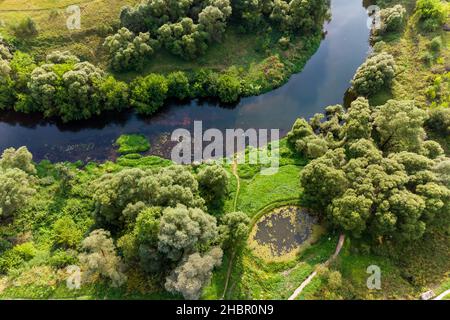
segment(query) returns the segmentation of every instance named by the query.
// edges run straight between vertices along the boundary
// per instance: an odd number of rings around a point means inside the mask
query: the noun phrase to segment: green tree
[[[250,222],[250,218],[246,214],[242,212],[231,212],[225,214],[221,219],[221,223],[219,227],[219,231],[221,239],[223,243],[226,248],[233,248],[243,243],[246,239],[248,235]]]
[[[36,169],[32,159],[33,157],[26,147],[21,147],[17,149],[13,148],[8,148],[4,150],[2,155],[0,159],[0,167],[4,169],[12,168],[16,168],[21,170],[29,174],[36,174]]]
[[[0,218],[10,217],[22,208],[25,208],[31,196],[33,196],[36,191],[33,187],[33,181],[28,174],[21,170],[16,168],[11,169],[0,169]]]
[[[241,83],[238,77],[230,74],[223,74],[218,77],[217,82],[217,94],[220,100],[225,103],[232,103],[238,101],[241,93]]]
[[[181,263],[166,279],[165,287],[168,291],[181,293],[185,299],[191,299],[189,300],[199,299],[203,288],[211,280],[213,269],[221,265],[223,253],[220,248],[214,248],[202,256],[198,253],[194,253],[188,256],[186,260]]]
[[[161,107],[162,107],[167,96],[168,90],[168,86],[167,81],[164,76],[156,74],[151,74],[144,78],[139,77],[133,82],[131,92],[131,104],[140,114],[150,115],[154,113]]]
[[[190,85],[189,80],[185,73],[181,71],[177,71],[179,72],[174,72],[170,73],[167,77],[168,87],[168,97],[174,97],[181,100],[188,98],[191,94]]]
[[[436,30],[444,24],[447,17],[447,12],[446,14],[445,8],[443,4],[440,0],[418,0],[416,4],[415,13],[422,24],[423,28],[428,31],[432,31]]]
[[[201,210],[197,208],[188,208],[183,205],[178,205],[174,208],[169,208],[164,209],[160,224],[158,239],[159,239],[158,246],[159,251],[167,255],[168,258],[175,261],[179,260],[183,253],[189,252],[195,249],[197,245],[207,244],[217,238],[217,230],[216,219]]]
[[[151,39],[149,33],[140,33],[137,35],[123,27],[115,34],[106,38],[103,45],[107,48],[109,54],[111,67],[115,70],[120,71],[142,68],[143,64],[147,58],[151,56],[154,52],[155,47],[157,47],[157,42]]]
[[[395,75],[395,71],[396,65],[393,56],[387,53],[382,52],[369,57],[358,69],[352,81],[351,82],[353,90],[359,95],[368,96],[375,94],[381,89],[385,87],[389,87]]]
[[[376,131],[378,135],[378,141],[380,149],[388,152],[405,150],[412,151],[418,151],[420,147],[421,143],[425,136],[423,125],[427,117],[427,112],[417,107],[413,101],[402,101],[390,100],[384,105],[380,107],[375,111],[374,118],[374,123]]]
[[[207,200],[212,202],[221,200],[227,194],[228,190],[228,183],[229,179],[227,171],[223,167],[219,165],[209,165],[200,169],[198,173],[197,177],[201,191],[205,195]]]
[[[54,242],[59,245],[71,248],[75,248],[81,242],[82,238],[82,233],[77,226],[73,219],[68,216],[64,216],[55,221],[53,225],[53,232]]]
[[[82,266],[83,274],[83,281],[88,282],[94,277],[98,275],[103,277],[108,278],[112,281],[112,286],[118,287],[125,283],[127,278],[122,272],[122,263],[120,258],[116,253],[116,249],[109,232],[102,229],[98,229],[91,232],[89,236],[82,241],[82,249],[85,251],[79,255],[79,260]]]

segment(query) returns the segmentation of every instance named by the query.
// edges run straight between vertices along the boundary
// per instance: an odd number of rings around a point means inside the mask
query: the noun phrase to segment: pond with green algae
[[[268,214],[264,215],[256,224],[251,233],[249,241],[250,246],[257,255],[266,260],[283,260],[294,257],[302,248],[314,242],[321,233],[322,228],[318,223],[317,217],[310,214],[306,209],[294,206],[289,206],[276,209]]]

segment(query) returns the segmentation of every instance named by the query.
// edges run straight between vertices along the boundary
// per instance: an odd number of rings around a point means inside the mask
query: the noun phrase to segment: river
[[[105,116],[80,123],[65,124],[44,119],[39,116],[18,114],[11,112],[0,114],[0,152],[8,147],[26,146],[33,154],[36,161],[47,159],[54,161],[96,160],[101,161],[114,158],[116,154],[112,144],[123,133],[141,133],[148,137],[152,145],[151,153],[163,156],[167,155],[171,132],[178,128],[192,129],[194,121],[202,121],[204,130],[211,128],[225,129],[230,128],[280,129],[281,135],[285,135],[290,129],[297,118],[302,117],[308,118],[318,112],[322,112],[327,105],[342,104],[344,95],[357,68],[365,59],[370,49],[367,22],[368,16],[361,0],[331,0],[332,19],[325,27],[326,35],[318,50],[307,63],[301,73],[293,75],[285,85],[269,93],[254,97],[243,98],[235,108],[224,107],[208,102],[193,101],[183,104],[168,104],[157,114],[150,117],[141,117],[131,111],[123,113]]]

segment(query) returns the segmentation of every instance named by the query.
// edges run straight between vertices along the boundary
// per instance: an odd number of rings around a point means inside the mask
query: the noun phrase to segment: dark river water
[[[160,113],[149,118],[142,117],[130,112],[105,116],[80,123],[66,124],[45,120],[38,116],[23,115],[8,113],[0,115],[0,152],[8,147],[26,146],[33,154],[36,161],[47,159],[54,161],[94,160],[101,161],[114,158],[115,153],[112,143],[123,133],[141,133],[148,137],[152,144],[151,153],[166,156],[170,147],[170,136],[173,130],[179,128],[191,129],[195,120],[203,121],[203,129],[214,128],[222,130],[229,128],[253,128],[280,129],[281,135],[287,134],[296,118],[311,116],[318,112],[322,112],[326,106],[343,103],[344,95],[357,68],[365,59],[370,49],[367,22],[368,16],[361,0],[332,0],[332,20],[326,26],[327,33],[319,49],[308,62],[302,72],[292,76],[288,83],[278,89],[266,94],[242,99],[236,107],[232,108],[195,100],[189,103],[166,105]]]

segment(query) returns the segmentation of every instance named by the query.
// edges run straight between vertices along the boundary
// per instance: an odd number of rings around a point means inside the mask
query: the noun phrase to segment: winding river
[[[327,33],[318,50],[308,62],[302,72],[292,76],[288,83],[276,90],[260,96],[245,98],[234,108],[224,107],[211,103],[194,100],[189,103],[167,105],[157,114],[149,118],[142,117],[130,111],[124,113],[105,116],[80,123],[68,124],[45,120],[38,116],[22,115],[15,113],[4,113],[0,115],[0,152],[8,147],[27,146],[37,161],[44,159],[55,161],[93,160],[102,161],[115,157],[115,152],[112,145],[119,135],[126,133],[141,133],[147,136],[152,144],[151,153],[166,156],[171,132],[178,128],[192,129],[194,120],[203,120],[203,129],[216,128],[223,130],[227,128],[257,129],[264,128],[278,128],[283,136],[289,131],[296,118],[301,117],[309,117],[318,112],[322,112],[326,106],[343,103],[343,98],[356,69],[365,59],[370,49],[367,22],[368,15],[361,0],[332,0],[332,20],[325,26]]]

